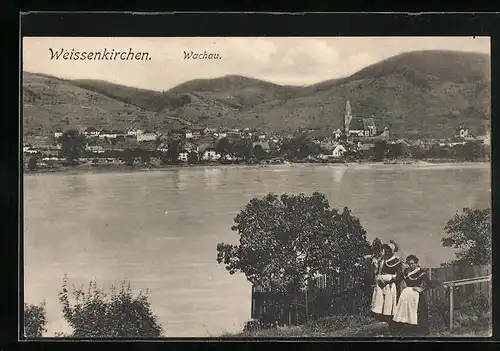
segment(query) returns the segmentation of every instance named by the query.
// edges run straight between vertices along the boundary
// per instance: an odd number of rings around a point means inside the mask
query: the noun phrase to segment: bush
[[[83,288],[75,289],[72,294],[75,299],[74,303],[70,304],[67,286],[67,277],[65,276],[63,281],[62,290],[59,294],[59,299],[62,305],[63,316],[73,329],[72,337],[127,337],[131,338],[152,337],[162,337],[162,328],[152,311],[147,295],[141,291],[137,296],[133,296],[130,285],[124,281],[119,292],[112,286],[110,296],[106,295],[103,290],[98,288],[96,282],[91,281],[87,292],[83,292]]]
[[[243,333],[252,333],[261,330],[262,328],[261,324],[259,320],[251,320],[246,322],[243,329]]]
[[[43,302],[38,306],[25,303],[24,306],[24,334],[26,338],[33,338],[42,337],[43,333],[47,331],[45,328],[47,321],[46,319],[45,302]]]
[[[455,300],[454,319],[454,328],[467,328],[481,326],[491,326],[491,302],[482,297],[477,298],[473,297],[459,302]],[[448,298],[444,298],[440,299],[434,299],[429,305],[429,321],[431,330],[437,331],[446,330],[449,326],[449,302]]]
[[[27,166],[30,171],[33,171],[37,169],[38,159],[35,155],[28,160]]]

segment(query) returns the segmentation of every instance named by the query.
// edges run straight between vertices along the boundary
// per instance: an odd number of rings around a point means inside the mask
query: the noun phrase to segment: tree
[[[71,129],[63,133],[63,135],[59,138],[59,142],[61,145],[61,155],[66,158],[69,164],[74,165],[76,161],[80,156],[83,152],[86,144],[86,139],[84,135],[80,134],[78,130]]]
[[[257,145],[253,148],[253,152],[252,153],[254,157],[258,160],[261,160],[265,158],[266,154],[266,153],[263,149],[261,145]]]
[[[247,139],[239,139],[234,143],[233,147],[234,151],[237,155],[245,160],[249,159],[250,158],[252,154],[253,148],[251,140]]]
[[[466,142],[465,144],[460,146],[458,152],[461,157],[462,158],[467,161],[473,161],[482,158],[486,156],[486,150],[483,144],[482,144],[478,142]]]
[[[380,239],[379,238],[375,238],[372,243],[371,245],[371,249],[372,255],[377,256],[379,256],[382,249],[382,245],[383,245]]]
[[[145,164],[149,163],[151,159],[150,155],[147,151],[143,150],[141,153],[141,161],[144,165]]]
[[[375,150],[374,148],[375,154],[375,160],[378,161],[383,161],[385,158],[386,151],[387,147],[387,143],[385,141],[381,141],[379,140],[375,142]]]
[[[450,156],[450,150],[446,147],[442,147],[437,145],[433,145],[425,154],[425,157],[432,158],[446,158]]]
[[[404,152],[402,143],[397,143],[390,146],[389,153],[391,158],[398,158],[403,156]]]
[[[291,139],[286,142],[282,146],[282,151],[289,156],[296,158],[307,158],[308,156],[315,155],[319,154],[321,152],[321,148],[317,144],[313,143],[310,139],[305,136],[299,136]]]
[[[217,141],[216,146],[216,151],[223,157],[228,154],[231,154],[233,151],[233,147],[227,137],[224,137]]]
[[[27,166],[30,171],[32,171],[36,170],[37,166],[38,160],[39,159],[35,156],[29,158]]]
[[[47,323],[46,316],[45,306],[45,302],[43,302],[38,306],[25,303],[24,306],[24,334],[26,338],[38,338],[43,336],[43,333],[47,331],[45,327]]]
[[[126,166],[133,166],[134,164],[134,151],[129,148],[128,148],[124,150],[121,157],[122,161],[124,162]]]
[[[75,299],[74,303],[70,303],[70,298],[67,287],[67,276],[63,280],[62,290],[59,294],[59,300],[62,305],[63,317],[73,329],[72,337],[126,337],[130,338],[153,337],[162,337],[162,328],[152,311],[147,293],[140,291],[137,297],[133,295],[129,284],[124,281],[118,292],[112,285],[110,297],[103,290],[98,288],[96,282],[91,281],[87,292],[83,292],[83,288],[74,290],[72,294]]]
[[[442,243],[444,247],[452,247],[460,250],[456,254],[457,260],[454,262],[475,265],[482,265],[491,264],[492,256],[492,240],[491,217],[491,209],[478,209],[464,208],[462,214],[456,213],[452,219],[448,221],[444,229],[446,234],[442,239]]]
[[[178,158],[181,150],[181,141],[177,139],[171,139],[168,143],[167,149],[168,149],[166,153],[164,155],[161,160],[163,164],[175,164],[178,162]]]
[[[242,271],[251,283],[259,285],[264,289],[280,296],[283,306],[291,306],[301,290],[307,286],[307,282],[316,274],[332,274],[347,273],[354,277],[364,277],[361,267],[364,261],[364,256],[370,253],[370,245],[366,238],[366,232],[361,225],[358,218],[354,217],[346,206],[342,212],[330,207],[325,195],[316,192],[309,196],[302,194],[296,196],[284,194],[280,196],[269,194],[262,198],[253,198],[234,219],[235,224],[231,229],[239,234],[239,245],[217,244],[217,263],[225,265],[225,269],[231,274]]]
[[[195,152],[189,152],[188,154],[188,158],[187,160],[188,164],[198,164],[199,162],[198,154]]]

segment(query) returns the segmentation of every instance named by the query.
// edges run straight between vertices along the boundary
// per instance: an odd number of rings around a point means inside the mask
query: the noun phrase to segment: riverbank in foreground
[[[361,337],[391,337],[387,323],[383,322],[379,322],[369,316],[357,315],[343,315],[323,318],[307,322],[299,326],[292,326],[246,331],[235,334],[223,334],[223,338],[245,337],[272,338],[318,337],[346,338]],[[457,323],[453,331],[448,330],[446,325],[442,323],[434,324],[431,321],[431,328],[429,337],[489,337],[492,335],[491,320],[491,313],[485,313],[480,316],[468,314]]]
[[[335,167],[350,167],[354,168],[359,167],[384,167],[413,166],[417,167],[450,166],[463,166],[486,165],[491,163],[483,160],[479,161],[470,161],[466,162],[462,161],[446,159],[425,159],[427,160],[368,162],[325,163],[305,162],[288,162],[276,164],[222,164],[216,163],[196,164],[190,165],[186,164],[172,165],[152,165],[154,164],[129,166],[121,164],[98,164],[100,165],[85,164],[74,166],[61,166],[50,168],[39,168],[35,170],[23,170],[23,174],[58,173],[97,173],[120,172],[126,173],[156,171],[191,168],[232,168],[236,167],[245,168],[250,167],[254,168],[261,167],[283,167],[312,166]]]

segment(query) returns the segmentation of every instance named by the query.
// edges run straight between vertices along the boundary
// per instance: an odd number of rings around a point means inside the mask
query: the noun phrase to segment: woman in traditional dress
[[[401,331],[403,335],[420,336],[428,335],[429,330],[428,325],[428,307],[424,292],[429,287],[429,280],[425,271],[418,266],[419,259],[414,255],[409,255],[406,260],[408,266],[405,270],[402,278],[406,286],[401,293],[394,315],[393,321],[397,323],[397,329]]]
[[[397,250],[397,246],[394,242],[383,245],[383,259],[376,273],[375,282],[376,282],[372,297],[371,312],[380,320],[391,323],[397,303],[397,293],[396,282],[401,281],[402,271],[402,261],[394,255]]]

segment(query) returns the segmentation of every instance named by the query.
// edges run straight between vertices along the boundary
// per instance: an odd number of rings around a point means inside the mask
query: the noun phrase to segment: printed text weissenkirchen
[[[114,49],[109,50],[105,48],[101,51],[79,51],[72,48],[70,51],[63,48],[56,50],[49,48],[50,59],[53,60],[116,60],[132,61],[135,60],[140,61],[151,60],[151,57],[148,52],[134,52],[131,47],[128,51],[118,51]]]

